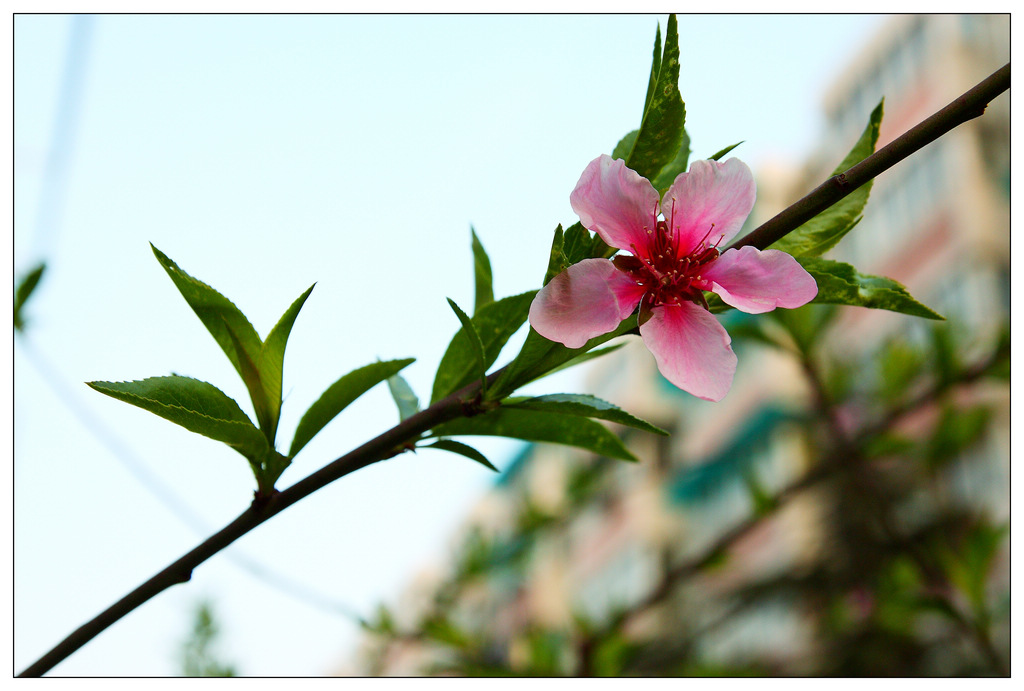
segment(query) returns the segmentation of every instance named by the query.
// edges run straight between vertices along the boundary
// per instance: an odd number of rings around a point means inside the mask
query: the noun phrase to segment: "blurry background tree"
[[[398,674],[667,675],[749,674],[910,676],[1008,673],[1009,596],[1004,525],[964,492],[957,477],[985,471],[985,447],[1000,443],[1010,348],[1005,332],[985,352],[965,363],[947,325],[938,325],[924,346],[893,338],[879,353],[877,373],[853,378],[857,364],[823,356],[819,339],[803,340],[835,318],[835,309],[813,306],[779,315],[771,328],[742,331],[744,339],[776,344],[800,361],[814,395],[804,410],[776,408],[747,424],[726,448],[697,464],[680,458],[662,441],[653,464],[629,467],[607,459],[579,455],[563,460],[532,449],[482,508],[462,544],[454,571],[429,589],[417,616],[406,616],[416,597],[371,622],[361,672]],[[867,402],[866,418],[852,417]]]
[[[218,661],[215,649],[219,631],[210,602],[201,602],[196,606],[192,631],[182,646],[181,655],[181,668],[183,677],[235,677],[237,673],[233,665]]]
[[[15,328],[18,332],[25,330],[28,320],[26,313],[26,305],[39,283],[45,271],[45,263],[41,262],[19,279],[15,289],[13,315]]]

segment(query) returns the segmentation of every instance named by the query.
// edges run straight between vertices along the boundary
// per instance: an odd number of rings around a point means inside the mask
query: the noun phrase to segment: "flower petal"
[[[621,249],[630,250],[634,245],[639,248],[645,247],[647,240],[646,228],[653,229],[658,213],[659,195],[650,182],[626,166],[623,160],[602,155],[588,165],[570,196],[570,204],[579,217],[583,226],[595,232],[610,246]]]
[[[634,311],[645,291],[607,259],[585,259],[571,266],[553,278],[538,294],[531,305],[529,320],[534,329],[547,339],[561,343],[571,348],[580,348],[590,339],[613,330]]]
[[[756,194],[756,186],[750,169],[740,159],[732,158],[724,162],[699,160],[692,162],[688,172],[680,174],[666,192],[662,207],[662,211],[675,233],[676,241],[684,254],[691,253],[706,235],[709,245],[728,242],[740,229],[752,209]]]
[[[662,375],[677,387],[705,400],[719,401],[729,392],[738,361],[730,346],[731,339],[725,329],[711,313],[694,303],[686,302],[677,305],[664,305],[653,308],[651,318],[639,328],[645,344],[653,354]]]
[[[761,251],[749,245],[738,249],[729,249],[704,269],[701,276],[713,284],[711,290],[719,295],[724,302],[746,313],[761,313],[773,310],[777,307],[794,308],[810,302],[817,295],[817,286],[812,276],[791,256],[784,252],[772,249]]]

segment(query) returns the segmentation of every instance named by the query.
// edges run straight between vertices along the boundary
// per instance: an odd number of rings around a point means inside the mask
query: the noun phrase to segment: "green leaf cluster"
[[[512,335],[525,323],[536,291],[494,300],[490,264],[482,244],[474,231],[471,235],[477,300],[472,318],[450,299],[449,303],[461,324],[437,368],[430,403],[435,403],[478,380],[481,386],[464,402],[472,413],[437,426],[423,438],[439,440],[422,448],[432,448],[462,455],[494,470],[493,465],[479,451],[464,443],[450,438],[456,436],[502,436],[529,441],[560,443],[583,448],[608,457],[635,460],[614,434],[595,420],[605,420],[664,435],[660,429],[592,396],[561,394],[531,398],[508,399],[509,395],[523,385],[563,367],[610,352],[611,348],[588,352],[595,346],[636,327],[627,320],[615,331],[593,340],[583,348],[571,349],[544,339],[531,328],[519,353],[496,377],[488,377],[487,373]],[[407,385],[403,393],[393,387],[392,393],[401,411],[403,399],[416,398]],[[551,263],[553,268],[560,261],[553,250]],[[562,239],[560,227],[555,236]]]
[[[231,362],[247,389],[257,420],[256,426],[234,400],[210,383],[177,375],[126,382],[89,382],[89,386],[95,390],[153,413],[194,432],[225,443],[247,458],[256,477],[259,495],[266,497],[273,492],[276,481],[306,443],[350,403],[374,385],[389,378],[414,360],[410,359],[374,363],[345,375],[331,386],[306,412],[300,421],[287,457],[276,451],[275,444],[282,403],[283,363],[286,344],[298,314],[312,290],[312,286],[294,301],[265,339],[261,339],[243,313],[229,300],[209,285],[189,275],[157,248],[152,246],[154,254],[181,294]]]
[[[862,274],[849,264],[820,258],[825,253],[830,250],[862,220],[873,182],[869,181],[833,205],[774,243],[769,248],[783,251],[794,256],[815,279],[819,289],[813,303],[849,305],[888,310],[940,321],[943,317],[913,298],[904,287],[892,279]],[[833,172],[833,176],[841,174],[874,153],[878,140],[883,114],[884,99],[871,112],[867,126],[854,146]]]

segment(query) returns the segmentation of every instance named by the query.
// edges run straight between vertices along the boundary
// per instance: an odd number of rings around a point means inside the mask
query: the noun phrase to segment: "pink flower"
[[[588,165],[569,199],[583,226],[595,232],[609,245],[633,254],[582,260],[554,277],[538,294],[530,308],[530,325],[544,337],[572,348],[582,347],[589,339],[612,331],[640,305],[639,328],[643,341],[655,357],[659,370],[674,385],[705,400],[720,401],[730,389],[737,362],[728,333],[708,310],[703,291],[716,292],[724,302],[746,313],[764,313],[780,307],[793,308],[806,304],[818,293],[815,281],[792,256],[778,250],[761,250],[748,246],[719,253],[718,246],[734,237],[753,207],[756,186],[749,168],[739,160],[693,162],[688,172],[678,175],[662,201],[651,183],[620,161],[603,154]]]

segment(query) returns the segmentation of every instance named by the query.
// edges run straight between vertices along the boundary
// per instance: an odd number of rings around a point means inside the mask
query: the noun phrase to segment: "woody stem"
[[[731,249],[749,245],[759,249],[764,249],[883,172],[961,124],[982,115],[990,101],[1010,88],[1010,64],[1008,63],[987,78],[940,110],[882,148],[846,171],[828,179],[807,195],[731,245]]]

